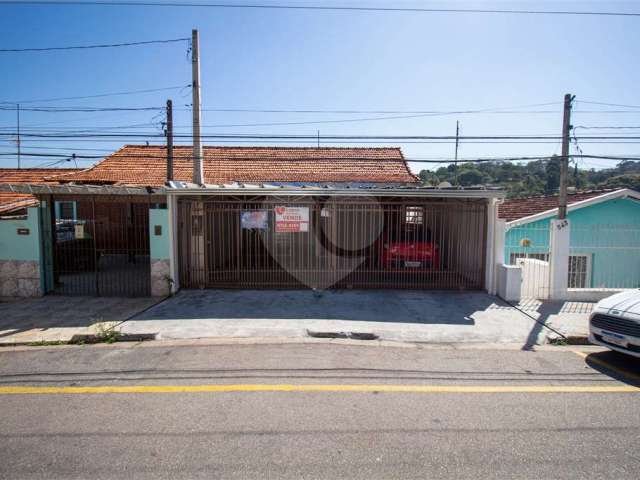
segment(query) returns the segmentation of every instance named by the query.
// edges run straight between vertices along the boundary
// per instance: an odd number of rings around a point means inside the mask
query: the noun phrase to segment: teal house
[[[640,193],[629,189],[577,192],[568,194],[568,218],[570,226],[569,288],[640,288]],[[550,220],[557,218],[557,196],[541,196],[535,197],[507,199],[499,208],[499,217],[506,221],[505,251],[505,264],[515,264],[520,257],[544,261],[549,261]]]

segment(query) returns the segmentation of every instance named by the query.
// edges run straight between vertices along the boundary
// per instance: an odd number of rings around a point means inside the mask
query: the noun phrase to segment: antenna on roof
[[[317,130],[317,147],[320,148],[320,132],[321,131]]]

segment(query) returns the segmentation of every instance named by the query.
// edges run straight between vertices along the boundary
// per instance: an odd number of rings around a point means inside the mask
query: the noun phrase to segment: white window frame
[[[425,211],[424,207],[416,205],[414,206],[405,206],[405,223],[407,224],[420,225],[424,225],[425,219]]]

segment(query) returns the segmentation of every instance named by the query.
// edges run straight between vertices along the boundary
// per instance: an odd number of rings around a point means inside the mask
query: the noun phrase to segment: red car
[[[421,269],[438,269],[440,264],[439,246],[431,240],[431,232],[427,229],[417,226],[412,228],[408,228],[401,232],[386,232],[383,236],[384,240],[381,255],[381,261],[384,268],[389,269],[398,268]]]

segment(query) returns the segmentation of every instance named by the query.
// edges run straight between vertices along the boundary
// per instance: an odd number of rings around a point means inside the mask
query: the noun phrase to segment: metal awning
[[[491,187],[437,187],[394,184],[323,183],[304,184],[300,183],[264,183],[254,184],[242,183],[197,185],[185,182],[173,182],[164,187],[127,186],[115,185],[42,184],[21,184],[0,183],[0,192],[7,192],[36,195],[169,195],[182,196],[205,195],[260,195],[335,196],[351,197],[366,196],[395,197],[467,198],[502,198],[506,195],[504,189]]]
[[[441,187],[419,186],[408,184],[371,184],[349,183],[315,183],[303,184],[299,182],[293,183],[278,182],[274,183],[258,183],[254,184],[242,183],[220,184],[208,184],[201,186],[192,183],[173,181],[168,184],[165,192],[170,195],[181,196],[206,195],[266,195],[327,196],[345,196],[352,197],[356,196],[409,197],[454,198],[503,198],[507,194],[503,189],[494,187]]]
[[[63,194],[80,195],[84,194],[91,195],[136,195],[165,194],[165,187],[143,187],[103,185],[47,184],[34,184],[22,183],[18,184],[4,183],[0,183],[0,192],[8,192],[21,194],[42,195],[59,195]]]

